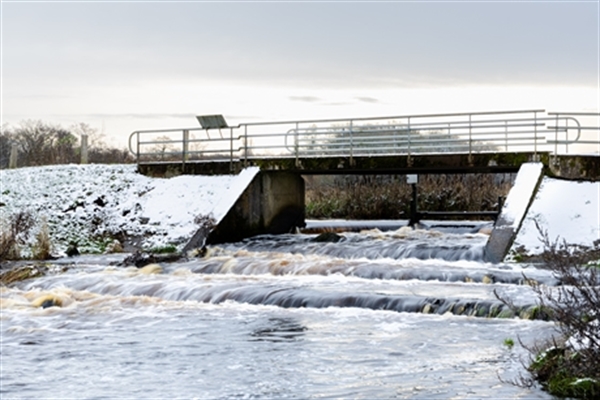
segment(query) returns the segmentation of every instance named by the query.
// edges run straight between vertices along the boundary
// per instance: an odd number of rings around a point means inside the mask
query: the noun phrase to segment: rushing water
[[[506,338],[530,343],[550,335],[552,323],[531,319],[536,299],[527,283],[532,280],[549,285],[557,284],[549,272],[529,266],[485,264],[480,259],[487,236],[476,234],[410,230],[403,228],[392,232],[368,231],[342,234],[340,242],[318,243],[313,235],[261,236],[238,243],[211,247],[203,258],[141,269],[109,265],[110,257],[86,257],[57,261],[53,272],[44,277],[2,288],[2,363],[1,398],[351,398],[551,398],[537,387],[526,389],[503,382],[525,374],[521,361],[528,356],[518,345],[510,349],[503,344]],[[520,307],[519,319],[494,297],[494,290]]]

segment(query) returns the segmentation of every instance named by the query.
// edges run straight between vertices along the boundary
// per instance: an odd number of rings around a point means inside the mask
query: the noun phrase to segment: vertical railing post
[[[182,133],[182,140],[183,138],[182,145],[182,174],[185,169],[185,166],[188,154],[189,135],[189,131],[184,129]]]
[[[537,126],[537,111],[534,111],[534,161],[540,161],[538,160],[537,151],[537,137],[538,133]]]
[[[295,162],[295,166],[298,167],[300,166],[299,159],[299,124],[297,121],[295,124],[294,144]]]
[[[559,120],[559,116],[560,115],[556,114],[555,125],[555,151],[554,149],[555,156],[556,158],[558,151],[558,134],[559,126],[558,128]]]
[[[569,131],[569,119],[567,118],[565,118],[565,154],[568,154],[569,138],[568,139]]]
[[[407,166],[412,166],[411,151],[411,138],[412,134],[411,129],[411,123],[410,118],[409,116],[407,120],[408,132],[408,149],[407,162]]]
[[[233,127],[230,127],[230,173],[232,173],[234,172],[233,163]]]
[[[505,120],[505,152],[508,152],[508,122],[509,121]]]
[[[247,167],[248,163],[248,138],[247,125],[244,125],[244,167]]]
[[[472,114],[469,114],[469,150],[468,161],[471,166],[473,162],[472,153]]]
[[[353,120],[350,120],[349,130],[350,136],[350,165],[352,166],[354,165],[353,152]]]
[[[136,132],[136,153],[137,169],[139,172],[140,158],[140,136],[139,132]]]

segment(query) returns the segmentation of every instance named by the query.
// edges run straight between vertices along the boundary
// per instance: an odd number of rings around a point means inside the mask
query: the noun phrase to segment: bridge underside
[[[139,172],[145,175],[156,176],[169,176],[183,174],[211,175],[237,173],[246,166],[257,166],[264,170],[275,170],[295,172],[304,175],[345,175],[358,174],[362,175],[373,174],[454,174],[477,173],[506,173],[517,172],[522,163],[534,161],[540,161],[549,166],[550,155],[546,153],[523,152],[515,153],[450,154],[354,157],[328,157],[299,159],[291,158],[265,158],[258,160],[249,160],[193,162],[151,162],[139,164]]]

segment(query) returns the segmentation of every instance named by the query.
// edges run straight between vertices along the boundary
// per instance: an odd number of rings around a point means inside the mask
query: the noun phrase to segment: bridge
[[[527,110],[391,116],[385,117],[243,123],[229,127],[221,115],[197,117],[201,127],[136,131],[129,136],[129,148],[136,158],[140,172],[153,175],[176,174],[219,174],[236,173],[248,166],[257,166],[264,170],[292,171],[304,174],[385,174],[506,172],[515,172],[524,161],[540,161],[556,175],[571,177],[600,178],[600,113],[549,112],[539,110]]]
[[[234,241],[260,233],[283,233],[304,224],[304,181],[301,175],[322,174],[394,174],[403,175],[469,173],[518,173],[516,178],[527,193],[509,194],[507,201],[514,207],[518,202],[519,220],[515,220],[514,211],[508,212],[450,213],[427,213],[417,210],[416,187],[414,183],[410,218],[413,223],[426,216],[438,218],[451,213],[454,217],[496,216],[496,223],[486,247],[486,258],[492,262],[500,262],[508,250],[544,174],[576,179],[600,180],[600,113],[548,112],[541,110],[526,110],[397,116],[386,117],[247,123],[229,127],[221,115],[198,116],[200,127],[191,128],[135,131],[129,136],[129,149],[136,157],[139,173],[155,176],[170,176],[182,174],[236,174],[246,167],[259,167],[229,212],[213,227],[201,227],[185,248],[199,247],[206,243]]]

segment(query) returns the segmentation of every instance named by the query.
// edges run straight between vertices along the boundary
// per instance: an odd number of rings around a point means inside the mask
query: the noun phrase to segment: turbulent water
[[[239,243],[210,247],[205,257],[141,269],[109,265],[115,257],[84,257],[56,262],[49,275],[2,288],[2,364],[1,398],[218,398],[551,398],[538,387],[525,389],[506,382],[526,373],[520,360],[526,360],[527,351],[503,344],[506,338],[530,343],[551,335],[552,323],[536,320],[535,297],[528,283],[557,284],[549,271],[509,264],[494,265],[481,262],[486,235],[455,233],[401,229],[391,232],[369,231],[341,234],[339,242],[315,242],[316,235],[259,236]],[[494,290],[519,308],[513,311],[497,300]]]

